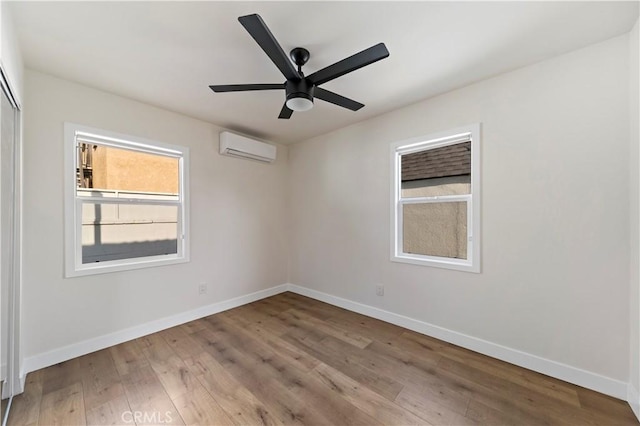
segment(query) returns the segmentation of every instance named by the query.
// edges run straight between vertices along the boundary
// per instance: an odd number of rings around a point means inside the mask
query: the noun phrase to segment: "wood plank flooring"
[[[637,420],[625,402],[493,359],[405,329],[291,293],[279,295],[58,364],[29,374],[24,394],[15,397],[9,419],[9,425],[143,424],[241,425],[532,425],[638,425]]]

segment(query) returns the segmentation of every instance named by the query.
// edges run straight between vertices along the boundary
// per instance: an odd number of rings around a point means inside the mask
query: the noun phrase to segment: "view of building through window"
[[[407,202],[403,204],[402,215],[403,253],[462,259],[467,259],[468,235],[467,228],[468,202],[459,196],[468,196],[471,192],[471,141],[401,155],[401,199],[415,199],[415,202]]]
[[[77,180],[76,196],[85,200],[81,207],[82,219],[82,264],[177,253],[178,225],[179,206],[174,204],[179,198],[180,179],[179,158],[98,144],[87,143],[79,141],[77,145],[78,155],[76,172]]]

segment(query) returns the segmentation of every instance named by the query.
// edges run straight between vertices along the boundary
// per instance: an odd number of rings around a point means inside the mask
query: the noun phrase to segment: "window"
[[[480,272],[480,166],[479,162],[480,146],[480,125],[474,125],[448,132],[396,143],[392,147],[392,169],[393,175],[392,198],[392,227],[391,260],[408,263],[474,272]]]
[[[169,145],[68,123],[65,124],[65,272],[68,277],[179,263],[188,261],[188,184],[188,148]]]

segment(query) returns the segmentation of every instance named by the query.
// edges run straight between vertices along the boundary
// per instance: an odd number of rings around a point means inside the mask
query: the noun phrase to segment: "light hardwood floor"
[[[74,359],[28,374],[25,393],[14,399],[9,421],[10,425],[130,424],[270,425],[275,424],[344,425],[465,425],[474,424],[497,425],[638,425],[637,421],[625,402],[478,354],[411,331],[291,293],[285,293]]]

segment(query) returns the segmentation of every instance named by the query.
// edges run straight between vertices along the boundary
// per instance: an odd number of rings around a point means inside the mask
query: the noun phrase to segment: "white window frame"
[[[187,147],[173,145],[71,123],[64,123],[64,138],[65,148],[64,152],[65,242],[65,277],[75,277],[182,263],[189,262],[189,151]],[[82,262],[82,203],[98,203],[153,204],[178,206],[178,237],[176,254],[161,255],[115,260],[84,264]],[[77,195],[76,172],[78,157],[76,149],[78,139],[90,143],[94,142],[100,145],[170,157],[179,159],[179,197],[175,200],[160,201],[135,198],[95,198]]]
[[[391,145],[391,261],[477,273],[481,271],[481,233],[480,202],[481,198],[480,165],[481,125],[477,123],[452,130],[409,139],[396,142]],[[467,205],[467,259],[462,259],[414,254],[403,252],[403,208],[404,204],[456,202],[465,201]],[[471,194],[424,197],[401,198],[401,156],[403,155],[465,142],[471,141]]]

